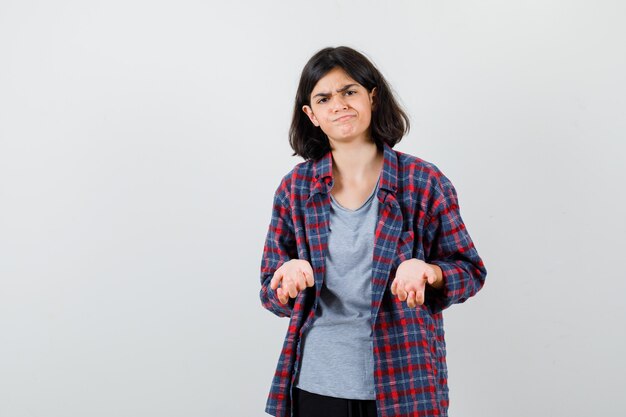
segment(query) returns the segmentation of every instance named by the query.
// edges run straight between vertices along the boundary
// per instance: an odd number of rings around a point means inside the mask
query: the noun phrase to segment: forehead
[[[316,84],[313,89],[311,93],[313,95],[324,92],[325,93],[331,92],[337,90],[346,85],[351,84],[360,84],[352,78],[342,68],[338,67],[333,69],[323,76]]]

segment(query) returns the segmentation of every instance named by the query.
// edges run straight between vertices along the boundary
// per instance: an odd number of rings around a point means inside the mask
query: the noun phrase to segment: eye
[[[319,104],[325,103],[328,99],[324,97],[324,98],[319,99],[317,102]]]
[[[352,95],[357,93],[357,91],[353,90],[349,90],[345,92],[345,95]]]

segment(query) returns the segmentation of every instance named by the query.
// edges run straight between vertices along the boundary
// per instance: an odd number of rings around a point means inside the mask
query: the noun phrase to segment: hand
[[[396,270],[396,274],[391,286],[391,291],[393,295],[397,295],[400,301],[407,301],[408,307],[413,308],[424,303],[425,284],[427,283],[436,288],[440,288],[443,284],[441,270],[438,266],[429,264],[422,260],[413,258],[402,262]]]
[[[314,279],[312,267],[308,261],[297,259],[292,259],[281,265],[275,272],[270,282],[270,286],[272,290],[276,290],[276,294],[279,300],[283,304],[287,304],[290,297],[295,298],[299,292],[307,287],[314,287]],[[281,282],[283,287],[278,287]]]

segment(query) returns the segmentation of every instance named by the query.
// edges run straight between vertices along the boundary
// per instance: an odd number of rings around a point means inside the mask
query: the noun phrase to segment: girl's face
[[[318,81],[311,93],[310,100],[311,106],[305,105],[302,108],[314,125],[320,127],[327,136],[331,142],[344,142],[358,140],[371,141],[369,131],[376,87],[370,92],[354,80],[342,68],[334,68]]]

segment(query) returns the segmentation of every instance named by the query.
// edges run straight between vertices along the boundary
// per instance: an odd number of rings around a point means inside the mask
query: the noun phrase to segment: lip
[[[335,121],[333,122],[342,122],[350,119],[354,117],[354,115],[345,115],[333,120]]]

